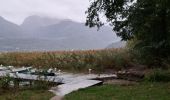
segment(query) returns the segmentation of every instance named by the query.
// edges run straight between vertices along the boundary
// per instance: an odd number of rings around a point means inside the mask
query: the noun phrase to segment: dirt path
[[[62,98],[58,96],[56,96],[50,99],[51,100],[62,100]]]

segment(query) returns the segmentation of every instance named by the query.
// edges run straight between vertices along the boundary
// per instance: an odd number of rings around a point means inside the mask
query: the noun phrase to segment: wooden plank
[[[48,76],[44,77],[46,76],[34,75],[29,74],[15,73],[10,73],[10,77],[11,77],[23,80],[27,80],[30,81],[28,80],[37,81],[43,81],[54,82],[58,83],[62,82],[62,79],[57,77],[58,76]]]
[[[3,77],[8,75],[11,71],[7,70],[3,71],[0,71],[0,77]]]
[[[25,67],[21,68],[12,68],[11,71],[13,72],[17,72],[26,71],[32,68],[33,67]]]
[[[103,81],[91,80],[83,80],[79,81],[74,81],[70,83],[64,84],[58,86],[57,91],[53,91],[56,95],[61,96],[63,96],[70,93],[74,91],[78,91],[77,90],[89,87],[99,84],[103,83],[101,82]]]
[[[8,68],[6,67],[2,67],[1,65],[0,70],[1,71],[8,70]]]

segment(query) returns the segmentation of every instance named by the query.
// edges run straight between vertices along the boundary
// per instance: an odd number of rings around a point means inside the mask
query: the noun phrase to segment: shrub
[[[0,88],[4,90],[11,88],[10,87],[10,82],[13,81],[13,78],[9,77],[9,75],[6,76],[1,78],[0,81]]]
[[[145,76],[145,80],[147,81],[154,82],[169,82],[170,80],[170,71],[168,70],[164,71],[166,70],[157,69],[155,70],[154,70],[150,73]]]

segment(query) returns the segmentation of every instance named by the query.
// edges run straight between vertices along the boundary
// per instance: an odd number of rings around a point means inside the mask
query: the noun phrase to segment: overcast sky
[[[17,24],[21,24],[25,18],[31,15],[37,15],[46,16],[63,19],[71,19],[75,21],[82,22],[86,21],[85,20],[85,12],[89,5],[89,0],[0,0],[0,16],[4,17],[4,18]]]

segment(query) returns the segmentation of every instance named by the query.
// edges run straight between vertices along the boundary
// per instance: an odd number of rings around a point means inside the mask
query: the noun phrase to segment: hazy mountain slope
[[[58,50],[87,49],[99,49],[104,48],[115,41],[120,39],[112,32],[112,30],[108,27],[104,27],[99,31],[95,28],[90,29],[83,24],[85,23],[80,23],[69,20],[60,20],[54,19],[35,16],[31,16],[31,17],[26,18],[22,25],[20,26],[14,24],[5,20],[2,17],[0,20],[0,30],[2,30],[0,34],[0,50],[3,51],[25,50]],[[22,36],[24,33],[24,37]],[[16,37],[18,38],[13,38]]]
[[[54,24],[59,23],[60,20],[58,19],[53,18],[43,17],[34,15],[32,16],[27,17],[21,25],[22,28],[26,30],[32,30],[36,29],[40,27],[46,26]]]
[[[83,24],[84,23],[79,23],[71,21],[63,21],[58,24],[52,25],[45,27],[39,29],[35,31],[34,35],[36,34],[37,37],[41,37],[47,39],[57,39],[63,42],[65,46],[72,45],[78,44],[77,45],[77,47],[82,48],[84,46],[89,49],[90,48],[103,48],[107,46],[107,45],[111,43],[115,40],[118,39],[113,33],[111,29],[107,27],[104,27],[100,30],[98,32],[96,28],[94,28],[90,29]]]
[[[106,48],[121,48],[126,46],[126,42],[124,41],[120,41],[113,43],[107,46]]]
[[[21,26],[19,26],[8,21],[1,17],[0,18],[0,39],[5,38],[13,38],[22,37],[23,36],[22,31],[20,27]]]

